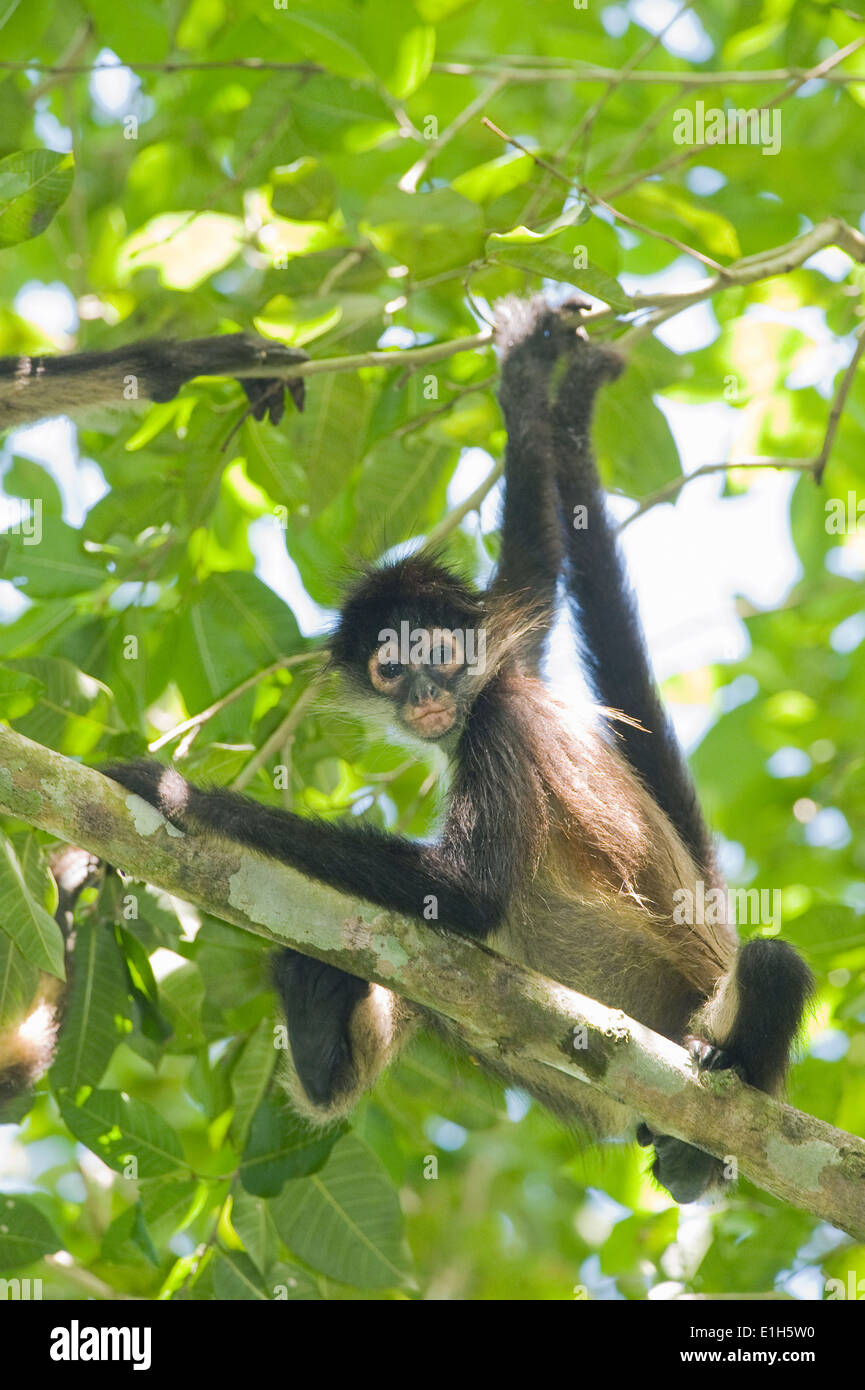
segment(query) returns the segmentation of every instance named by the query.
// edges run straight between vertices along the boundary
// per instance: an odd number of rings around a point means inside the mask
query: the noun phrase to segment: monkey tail
[[[757,938],[741,946],[732,971],[721,978],[714,993],[694,1020],[694,1032],[708,1043],[710,1051],[704,1061],[698,1053],[698,1061],[709,1068],[734,1067],[748,1084],[775,1096],[782,1091],[789,1063],[790,1053],[815,985],[811,971],[795,950],[783,940]]]

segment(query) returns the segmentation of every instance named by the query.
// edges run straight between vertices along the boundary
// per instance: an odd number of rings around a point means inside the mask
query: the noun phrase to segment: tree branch
[[[637,1111],[655,1132],[674,1135],[723,1158],[734,1154],[741,1172],[764,1189],[860,1238],[865,1237],[865,1142],[742,1085],[730,1074],[695,1074],[684,1050],[632,1020],[464,938],[374,908],[226,842],[168,832],[160,813],[95,772],[0,726],[0,810],[83,848],[243,929],[318,958],[390,988],[451,1020],[468,1050],[494,1057],[518,1077],[526,1064],[542,1064],[574,1078],[574,1087],[587,1083]]]
[[[813,70],[797,67],[762,70],[633,70],[621,80],[620,69],[586,63],[576,60],[570,65],[557,59],[548,66],[541,66],[538,57],[525,58],[521,66],[519,55],[509,55],[509,63],[497,64],[481,58],[478,62],[434,61],[430,70],[437,74],[475,78],[502,75],[511,83],[543,84],[558,81],[575,84],[588,83],[634,83],[654,85],[675,85],[696,89],[705,87],[762,85],[793,81],[805,83],[811,76]],[[840,85],[862,84],[862,72],[834,70],[822,74],[822,80]],[[38,64],[25,63],[18,66],[43,70]],[[254,60],[258,66],[267,67],[265,63]],[[148,65],[130,64],[134,69]],[[0,69],[7,65],[0,63]]]
[[[865,236],[839,218],[832,217],[823,221],[804,234],[783,245],[737,261],[688,289],[673,292],[635,293],[630,297],[633,309],[652,307],[656,310],[640,324],[629,328],[616,345],[626,351],[641,339],[651,334],[655,327],[687,308],[733,286],[744,286],[789,273],[800,266],[817,252],[830,246],[836,246],[858,263],[865,263]],[[588,323],[612,316],[614,310],[607,309],[585,315]]]
[[[450,61],[433,62],[432,73],[464,77],[501,77],[506,81],[532,84],[559,81],[571,83],[636,83],[654,85],[679,85],[690,88],[773,84],[782,81],[806,81],[811,74],[809,69],[794,67],[765,70],[655,70],[631,71],[622,79],[619,69],[576,61],[569,65],[557,59],[548,67],[541,66],[537,55],[520,59],[520,55],[510,55],[508,64],[492,64],[485,58],[475,63]],[[330,75],[328,67],[316,62],[276,60],[257,57],[237,57],[222,60],[103,61],[46,63],[34,60],[0,60],[0,71],[60,75],[87,75],[99,70],[145,72],[164,74],[220,71],[293,72],[306,76]],[[827,72],[822,80],[839,85],[862,84],[862,73],[851,70]]]
[[[768,458],[764,459],[744,459],[701,465],[691,472],[675,478],[641,500],[635,510],[619,524],[617,531],[619,535],[637,519],[659,504],[674,500],[685,486],[696,479],[720,473],[732,472],[737,469],[768,469],[809,472],[816,477],[816,459],[796,459]]]

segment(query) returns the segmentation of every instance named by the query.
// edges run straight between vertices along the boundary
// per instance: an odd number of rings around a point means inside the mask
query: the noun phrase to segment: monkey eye
[[[374,688],[384,693],[392,693],[401,680],[404,674],[404,666],[399,662],[380,661],[378,653],[374,652],[369,658],[367,668],[370,681]]]

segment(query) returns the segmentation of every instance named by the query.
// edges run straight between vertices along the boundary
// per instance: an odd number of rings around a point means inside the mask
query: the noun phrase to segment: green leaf
[[[357,1139],[349,1135],[338,1143],[321,1173],[288,1185],[272,1205],[274,1221],[286,1245],[309,1265],[335,1279],[362,1288],[403,1287],[409,1282],[409,1265],[403,1244],[401,1212],[398,1199],[386,1172],[372,1152]]]
[[[142,1207],[139,1202],[123,1212],[111,1222],[103,1238],[100,1254],[102,1259],[114,1264],[124,1264],[145,1260],[158,1267],[160,1261],[159,1254],[149,1234]]]
[[[0,1029],[19,1025],[24,1019],[36,995],[39,973],[37,966],[26,958],[5,932],[0,931]]]
[[[11,843],[0,835],[0,929],[13,941],[25,958],[41,969],[61,979],[65,979],[65,945],[60,927],[51,915],[35,898],[28,888],[22,867]]]
[[[292,462],[301,464],[306,474],[310,512],[314,515],[330,502],[335,494],[345,487],[362,455],[366,421],[370,407],[370,393],[366,384],[357,374],[338,373],[321,380],[321,389],[314,392],[302,416],[294,416],[289,427]],[[254,463],[249,473],[281,503],[284,498],[273,490],[273,479],[261,474]]]
[[[275,1059],[273,1032],[270,1019],[262,1019],[245,1043],[231,1073],[231,1086],[234,1099],[234,1114],[231,1127],[231,1133],[235,1143],[241,1147],[245,1145],[252,1120],[269,1086]]]
[[[632,359],[624,376],[614,383],[605,387],[599,401],[595,430],[595,445],[610,485],[633,497],[642,497],[682,474],[676,445],[665,416],[651,398],[646,365]]]
[[[59,1099],[60,1114],[71,1133],[101,1158],[108,1166],[133,1178],[159,1177],[185,1167],[183,1151],[174,1131],[156,1110],[146,1102],[129,1098],[114,1090],[95,1090],[90,1092],[77,1104],[65,1096]]]
[[[428,26],[416,26],[400,35],[395,65],[387,83],[390,90],[397,98],[404,99],[413,94],[427,78],[434,58],[436,39],[435,30]]]
[[[5,493],[9,496],[15,496],[31,502],[38,500],[45,515],[60,517],[62,513],[62,500],[59,487],[47,469],[34,461],[25,457],[16,455],[4,476],[3,483]]]
[[[63,1247],[63,1242],[41,1211],[31,1202],[17,1195],[0,1194],[0,1270],[4,1271],[27,1266]]]
[[[504,154],[495,159],[476,166],[457,176],[451,183],[454,191],[474,202],[486,203],[527,183],[533,176],[535,165],[529,154]]]
[[[57,910],[59,899],[59,892],[57,884],[48,866],[45,855],[35,832],[30,832],[24,840],[19,851],[19,858],[24,879],[31,894],[53,917]]]
[[[50,656],[32,656],[10,662],[12,668],[35,677],[42,686],[38,698],[32,707],[17,717],[16,726],[19,731],[35,741],[73,755],[86,756],[105,735],[122,732],[123,726],[108,688],[64,658]]]
[[[369,67],[360,50],[360,14],[354,7],[333,0],[320,15],[316,9],[294,7],[291,13],[293,36],[308,56],[316,59],[331,72],[344,74],[353,78],[364,78],[369,76]],[[316,79],[312,78],[309,85],[314,85]]]
[[[16,720],[32,709],[45,687],[34,675],[4,665],[0,667],[0,715],[10,720]]]
[[[45,516],[35,537],[18,532],[8,535],[9,547],[3,567],[3,575],[21,588],[27,597],[62,597],[94,590],[105,582],[106,575],[102,566],[85,556],[79,533],[54,516]]]
[[[0,160],[0,249],[38,236],[47,227],[70,192],[73,180],[74,159],[71,153],[59,153],[47,150],[36,150],[12,154]]]
[[[74,967],[57,1054],[51,1070],[51,1083],[56,1094],[62,1090],[75,1091],[82,1085],[98,1085],[118,1043],[129,1030],[129,1007],[127,983],[122,957],[110,926],[87,919],[77,925],[75,934]]]
[[[616,281],[603,267],[592,260],[588,230],[568,219],[563,226],[561,220],[545,231],[535,231],[520,226],[506,233],[492,233],[486,240],[486,254],[489,259],[498,264],[513,266],[537,275],[575,285],[618,309],[627,310],[630,306],[629,298]]]
[[[246,1191],[255,1196],[275,1196],[287,1180],[302,1178],[322,1168],[344,1129],[339,1127],[326,1130],[314,1129],[289,1110],[284,1100],[274,1098],[263,1101],[254,1115],[240,1168],[241,1181]]]
[[[176,654],[172,676],[182,691],[189,709],[203,709],[258,669],[301,647],[296,621],[288,605],[254,575],[234,572],[213,574],[197,589],[191,602],[186,605],[175,630],[174,643]],[[236,702],[226,710],[224,722],[218,718],[210,725],[211,737],[214,730],[231,729],[231,721],[240,719]]]
[[[220,1249],[214,1269],[214,1287],[217,1298],[227,1301],[246,1300],[269,1301],[269,1294],[261,1274],[247,1254],[242,1251]]]
[[[367,455],[357,492],[358,531],[364,551],[373,553],[381,547],[383,538],[390,546],[427,528],[442,512],[445,505],[447,485],[458,461],[457,450],[431,437],[422,438],[385,440]]]
[[[484,252],[482,211],[476,204],[447,188],[412,194],[391,190],[374,196],[367,206],[363,227],[378,248],[409,267],[417,278],[431,277],[481,257]]]

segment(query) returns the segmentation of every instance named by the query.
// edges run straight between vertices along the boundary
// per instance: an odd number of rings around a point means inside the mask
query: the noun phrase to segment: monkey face
[[[457,723],[460,711],[459,692],[465,669],[464,653],[456,633],[449,630],[424,628],[401,633],[399,641],[394,634],[376,647],[368,659],[367,670],[372,687],[396,706],[399,720],[414,736],[426,741],[435,741],[449,733]]]

